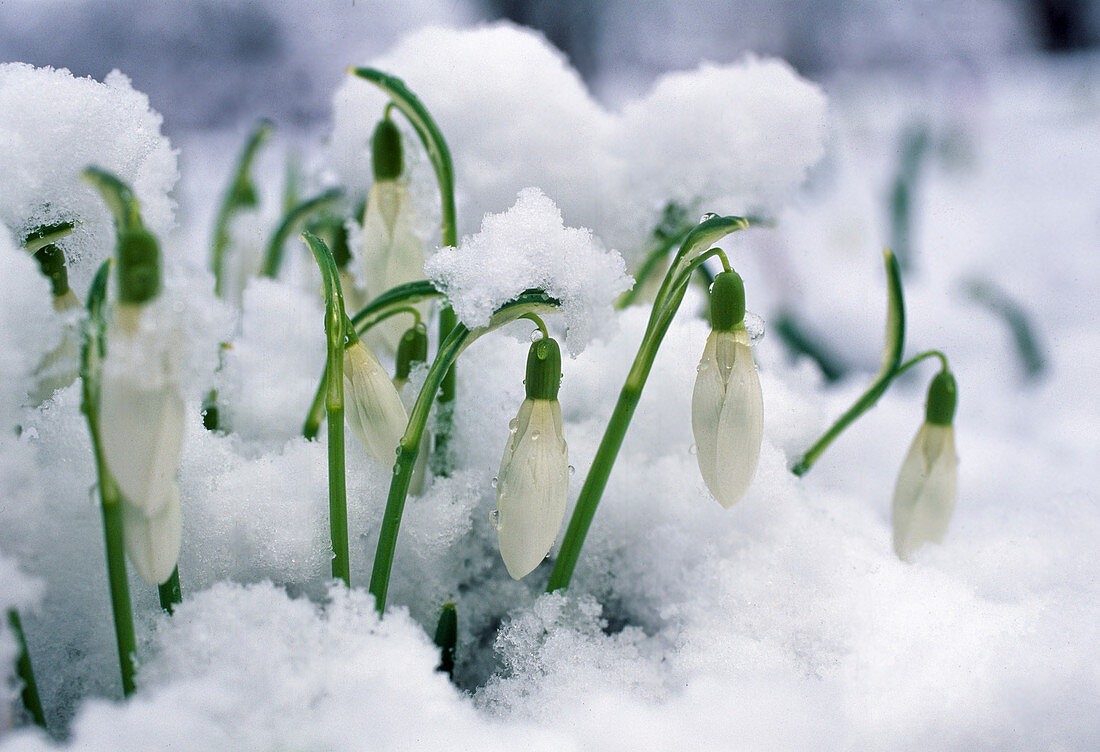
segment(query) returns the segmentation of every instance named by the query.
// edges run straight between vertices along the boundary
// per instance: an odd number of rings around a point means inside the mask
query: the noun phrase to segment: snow
[[[459,359],[449,477],[431,477],[406,507],[384,619],[366,592],[391,473],[346,441],[352,589],[329,582],[327,443],[298,437],[325,356],[320,282],[301,249],[288,247],[286,273],[245,287],[239,320],[212,301],[202,228],[238,142],[197,137],[182,228],[164,238],[167,300],[191,341],[187,429],[179,475],[185,532],[179,567],[185,601],[171,618],[160,612],[152,589],[131,578],[138,634],[138,692],[121,701],[90,449],[77,383],[35,407],[24,403],[38,361],[58,341],[45,281],[8,236],[0,234],[1,295],[0,605],[38,603],[22,616],[51,729],[68,749],[226,748],[453,749],[1094,749],[1100,736],[1100,593],[1094,546],[1100,534],[1096,374],[1100,364],[1093,289],[1100,273],[1095,195],[1098,59],[1005,62],[957,92],[941,80],[920,86],[872,77],[829,84],[829,131],[822,132],[822,93],[779,62],[754,60],[671,75],[616,114],[593,102],[561,57],[539,35],[506,26],[419,34],[455,52],[392,69],[415,86],[453,141],[464,204],[460,230],[482,229],[432,257],[426,270],[454,296],[458,315],[472,327],[524,288],[539,284],[564,300],[570,346],[559,396],[572,465],[569,502],[575,502],[649,318],[642,304],[612,314],[606,306],[627,280],[622,258],[638,251],[591,200],[618,168],[609,141],[548,164],[570,121],[624,135],[627,122],[662,139],[647,149],[639,132],[613,144],[636,155],[629,175],[648,175],[612,193],[639,239],[649,232],[660,193],[776,212],[778,227],[739,232],[722,242],[770,332],[754,346],[764,398],[764,435],[757,478],[744,499],[725,511],[706,492],[691,451],[690,392],[709,329],[699,288],[692,285],[655,361],[568,591],[544,595],[550,560],[519,583],[508,577],[495,546],[493,477],[520,401],[527,343],[491,333],[472,344]],[[904,454],[921,421],[930,364],[900,380],[799,479],[786,469],[861,392],[878,367],[886,296],[880,251],[888,236],[886,202],[898,165],[902,132],[919,121],[931,136],[915,189],[913,266],[904,279],[909,317],[907,354],[942,346],[958,378],[959,495],[946,538],[903,563],[891,552],[890,498]],[[527,55],[553,84],[560,110],[487,144],[482,123],[508,119],[470,90],[494,86],[502,101],[525,102],[515,62]],[[968,281],[993,283],[1019,304],[1035,328],[1047,369],[1027,377],[1004,319],[967,296]],[[793,310],[818,343],[841,355],[848,372],[829,386],[811,360],[794,358],[771,322]],[[412,76],[473,63],[471,38],[502,42],[484,79],[420,89]],[[440,673],[429,637],[447,599],[456,601],[459,625],[455,687]],[[364,175],[353,142],[373,127],[380,105],[361,116],[359,137],[338,120],[328,170]],[[2,752],[58,748],[39,731],[0,730]],[[201,426],[199,396],[215,384],[226,429],[212,433]],[[740,107],[757,107],[732,141],[747,152],[716,149]],[[523,158],[482,163],[464,155],[501,147]],[[0,631],[0,676],[8,677],[13,643]],[[675,152],[677,133],[708,145],[697,153]],[[686,109],[712,106],[711,119],[691,124]],[[744,96],[712,99],[707,87],[726,87]],[[411,177],[435,196],[422,162]],[[415,36],[391,53],[413,56]],[[270,201],[273,168],[260,173]],[[219,342],[231,344],[215,374]],[[276,221],[267,203],[256,222]],[[808,169],[808,189],[791,194]]]
[[[0,64],[0,142],[6,146],[0,153],[0,219],[20,240],[37,227],[63,221],[78,223],[72,235],[58,243],[69,260],[70,282],[74,290],[85,291],[99,263],[114,250],[113,221],[99,193],[79,177],[82,170],[91,164],[111,172],[131,186],[141,205],[144,224],[156,234],[162,235],[173,227],[175,203],[169,194],[178,177],[175,152],[161,132],[162,117],[152,109],[146,96],[132,88],[129,78],[115,69],[100,83],[88,78],[75,78],[66,69],[39,68],[19,63]]]
[[[514,205],[503,213],[486,215],[480,232],[463,240],[458,248],[444,248],[427,261],[424,271],[450,299],[459,321],[472,329],[488,325],[492,312],[527,289],[540,288],[560,302],[566,329],[566,342],[571,354],[577,354],[593,336],[600,322],[610,318],[614,298],[631,286],[622,258],[616,252],[604,250],[589,230],[564,226],[561,211],[538,188],[527,188],[520,192]]]

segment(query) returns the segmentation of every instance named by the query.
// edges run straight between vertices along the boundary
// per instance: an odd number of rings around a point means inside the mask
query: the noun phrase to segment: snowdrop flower
[[[892,509],[894,550],[901,560],[908,562],[919,547],[928,542],[941,542],[954,508],[957,484],[957,462],[952,421],[957,402],[957,385],[952,374],[945,369],[934,377],[929,387],[925,421],[920,428],[901,467],[894,495]]]
[[[759,457],[763,424],[763,403],[761,389],[744,321],[745,306],[743,282],[737,272],[727,271],[717,275],[711,291],[712,330],[706,342],[692,396],[692,424],[699,468],[706,486],[723,507],[729,508],[743,497],[754,479]]]
[[[185,408],[178,382],[178,342],[166,332],[163,319],[152,302],[159,294],[160,280],[157,240],[146,230],[122,231],[118,244],[119,294],[107,332],[107,354],[103,362],[99,403],[101,441],[106,462],[123,498],[123,521],[126,550],[140,577],[152,584],[166,582],[176,565],[181,541],[181,517],[179,496],[175,481],[185,427]]]
[[[564,517],[568,493],[569,467],[560,406],[557,400],[561,374],[561,358],[557,341],[544,337],[531,345],[527,364],[526,397],[510,426],[511,434],[503,456],[497,480],[497,507],[495,520],[501,556],[511,577],[518,580],[532,571],[546,557],[558,534]]]
[[[390,378],[373,352],[355,335],[353,326],[347,326],[349,342],[344,353],[344,375],[345,415],[347,423],[361,446],[377,460],[387,466],[393,463],[395,450],[408,422],[408,416],[400,397]]]
[[[394,286],[424,278],[424,257],[421,240],[415,230],[415,214],[413,200],[406,181],[401,178],[403,159],[400,131],[387,117],[379,123],[371,139],[373,168],[375,181],[368,194],[364,217],[360,252],[366,296],[368,301]],[[404,330],[398,321],[384,321],[371,331],[377,332],[377,340],[391,352],[395,351]],[[426,313],[426,306],[420,305],[420,313]]]

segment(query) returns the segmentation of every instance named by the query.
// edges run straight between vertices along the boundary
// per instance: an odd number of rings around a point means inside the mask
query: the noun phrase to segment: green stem
[[[82,177],[98,189],[111,211],[115,221],[116,231],[120,234],[125,231],[140,229],[144,227],[141,217],[139,204],[131,188],[112,174],[91,165],[83,170]]]
[[[158,595],[161,608],[170,615],[174,613],[174,607],[182,602],[182,595],[179,578],[178,565],[173,571],[168,580],[158,586]]]
[[[310,233],[303,232],[302,237],[309,247],[322,273],[326,306],[325,327],[327,342],[326,385],[325,404],[327,412],[330,531],[333,556],[332,563],[332,577],[342,580],[350,588],[350,563],[348,533],[344,452],[344,424],[343,359],[346,335],[344,305],[337,267],[331,253],[323,241]]]
[[[396,543],[409,486],[431,408],[447,371],[451,368],[463,350],[477,338],[526,314],[556,309],[557,302],[540,291],[525,293],[498,309],[487,326],[472,331],[460,323],[440,346],[410,414],[407,428],[397,447],[397,455],[376,551],[369,590],[375,597],[376,608],[380,614],[384,613]]]
[[[215,294],[219,297],[225,297],[224,280],[224,270],[225,260],[230,243],[229,224],[233,215],[241,209],[254,207],[258,205],[257,191],[250,175],[251,166],[260,147],[270,136],[274,127],[271,121],[262,118],[256,125],[246,142],[239,156],[232,181],[227,189],[215,220],[212,243],[211,268],[215,278]]]
[[[413,303],[443,295],[431,283],[425,280],[399,285],[379,295],[351,319],[360,338],[371,328],[389,316],[391,311],[400,310]],[[324,397],[327,374],[326,366],[303,427],[303,435],[309,440],[315,439],[325,415]]]
[[[688,233],[666,275],[654,304],[647,329],[586,478],[565,535],[548,583],[548,592],[568,587],[587,534],[662,340],[683,298],[692,272],[712,254],[704,252],[715,242],[732,232],[748,228],[749,222],[739,217],[713,217],[699,224]]]
[[[387,115],[391,105],[397,107],[412,125],[425,148],[436,175],[441,201],[441,239],[443,247],[457,247],[457,231],[453,160],[448,146],[437,124],[419,98],[398,78],[375,69],[364,67],[351,67],[348,72],[377,86],[392,99],[387,106]],[[451,306],[445,306],[439,314],[439,341],[444,342],[457,324],[457,318]],[[436,437],[436,455],[444,458],[447,438],[450,432],[450,410],[441,411],[439,432]],[[439,397],[440,403],[451,403],[456,393],[456,379],[453,369],[444,376]],[[446,474],[446,464],[439,460],[436,468]]]
[[[331,209],[342,199],[342,192],[338,189],[330,189],[314,197],[299,203],[287,212],[269,242],[260,274],[270,278],[277,277],[282,263],[286,242],[290,237],[311,215]]]
[[[21,692],[21,699],[24,707],[31,717],[36,725],[45,728],[46,722],[40,699],[20,617],[16,609],[10,609],[7,614],[9,626],[17,643],[18,651],[16,663],[16,672],[23,684]],[[452,648],[452,668],[453,666],[453,646]],[[439,633],[437,629],[437,644]]]
[[[457,640],[457,616],[456,607],[453,601],[447,601],[443,606],[434,636],[434,642],[440,651],[440,663],[436,670],[446,673],[453,682],[454,675],[455,659]]]
[[[136,643],[126,566],[120,493],[107,467],[100,441],[98,418],[98,408],[101,364],[105,353],[105,323],[103,310],[111,261],[106,261],[100,267],[90,287],[87,304],[89,316],[86,322],[81,362],[82,392],[81,408],[88,422],[97,475],[104,524],[105,548],[110,592],[123,691],[128,696],[134,692],[134,656],[136,652]]]
[[[913,362],[902,366],[901,361],[904,345],[905,323],[905,311],[900,268],[897,258],[888,250],[883,252],[888,284],[888,308],[886,332],[880,371],[866,390],[856,401],[801,457],[791,468],[791,472],[798,476],[804,475],[834,440],[851,424],[874,405],[897,375],[912,366]],[[930,356],[931,352],[918,356],[919,360]]]
[[[616,310],[621,310],[635,303],[648,280],[660,266],[660,262],[666,258],[673,248],[678,246],[684,239],[691,228],[687,227],[675,235],[665,238],[647,255],[638,271],[637,279],[633,287],[618,298],[615,304]]]

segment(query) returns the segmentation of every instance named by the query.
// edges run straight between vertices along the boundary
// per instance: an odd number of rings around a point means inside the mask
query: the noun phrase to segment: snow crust
[[[129,78],[115,69],[100,83],[89,78],[76,78],[66,69],[38,68],[20,63],[0,64],[0,142],[6,147],[0,151],[0,219],[19,240],[36,227],[68,220],[79,223],[71,236],[57,244],[65,250],[70,266],[70,282],[74,290],[84,291],[99,264],[114,248],[113,221],[98,192],[79,177],[82,170],[91,164],[110,171],[132,187],[141,205],[143,219],[150,230],[161,236],[173,227],[175,203],[169,194],[178,177],[175,152],[161,132],[162,117],[151,108],[147,97],[132,87]]]
[[[503,304],[530,288],[540,288],[560,301],[566,330],[566,344],[575,356],[599,329],[599,322],[610,319],[613,299],[633,284],[618,253],[605,250],[589,229],[565,227],[560,210],[538,188],[527,188],[520,192],[514,205],[503,213],[486,215],[480,232],[464,239],[458,248],[444,248],[427,261],[424,271],[451,300],[459,320],[471,329],[487,325],[493,312]]]

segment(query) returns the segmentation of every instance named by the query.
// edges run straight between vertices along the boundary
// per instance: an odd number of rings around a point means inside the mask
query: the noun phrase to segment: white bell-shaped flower
[[[185,429],[185,406],[179,386],[179,341],[157,304],[149,304],[159,289],[156,242],[147,232],[119,239],[120,294],[107,331],[107,353],[102,365],[99,401],[99,433],[106,464],[122,495],[125,546],[139,574],[150,583],[164,582],[174,569],[180,546],[180,500],[175,480]]]
[[[344,351],[344,385],[345,419],[361,446],[376,459],[388,467],[393,463],[397,446],[408,424],[408,414],[393,383],[375,355],[361,340],[355,338]]]
[[[554,339],[544,338],[532,344],[528,360],[526,387],[527,396],[510,426],[510,435],[497,478],[497,506],[495,522],[501,556],[511,577],[518,580],[534,570],[546,557],[557,537],[565,515],[568,493],[569,471],[567,447],[564,436],[560,405],[556,398],[560,380],[560,351]]]
[[[416,216],[413,199],[407,182],[402,176],[401,134],[392,122],[386,119],[380,122],[372,138],[372,147],[375,181],[368,194],[361,236],[360,254],[366,301],[370,300],[394,286],[424,278],[424,244],[416,229]],[[390,319],[373,328],[371,342],[385,346],[389,352],[396,352],[399,341],[405,330],[401,322]],[[427,313],[427,304],[417,305],[422,315]]]
[[[700,363],[692,397],[692,422],[698,465],[706,486],[723,507],[729,508],[743,497],[753,481],[758,464],[763,428],[763,398],[747,331],[744,325],[744,292],[740,277],[734,272],[724,272],[716,276],[711,295],[712,331],[708,337]]]
[[[957,461],[952,420],[957,400],[955,380],[949,372],[943,371],[934,378],[930,386],[925,421],[919,429],[899,472],[892,507],[894,549],[900,559],[907,562],[923,544],[930,542],[941,543],[953,512],[957,489]]]

